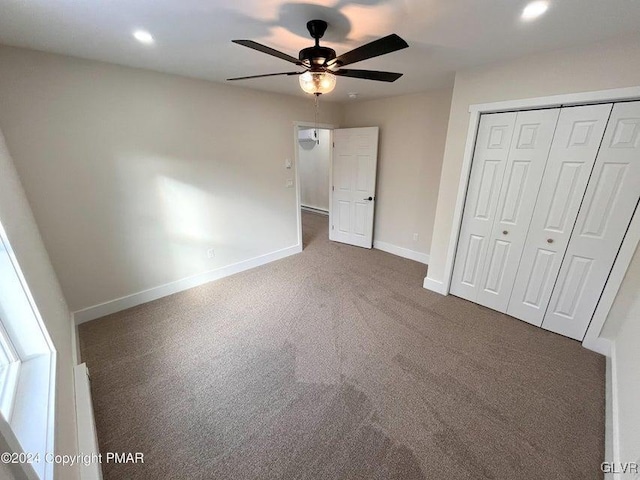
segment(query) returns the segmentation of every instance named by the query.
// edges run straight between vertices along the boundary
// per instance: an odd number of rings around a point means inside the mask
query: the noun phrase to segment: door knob
[[[364,200],[372,201],[373,199],[373,197],[371,196],[367,197],[369,198],[364,198]]]
[[[547,243],[548,243],[550,244],[554,242],[554,240],[550,238],[548,240],[547,238]]]
[[[504,234],[502,235],[507,235],[509,232],[506,230],[505,229],[502,233]]]

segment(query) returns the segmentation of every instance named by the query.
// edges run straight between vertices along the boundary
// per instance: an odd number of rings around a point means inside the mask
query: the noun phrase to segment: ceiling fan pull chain
[[[315,132],[316,144],[320,145],[319,144],[319,138],[318,134],[319,124],[319,94],[315,94]]]

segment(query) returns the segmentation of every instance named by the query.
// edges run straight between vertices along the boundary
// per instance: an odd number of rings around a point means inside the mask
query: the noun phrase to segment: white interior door
[[[504,176],[498,200],[497,211],[489,239],[486,257],[480,279],[481,288],[478,290],[477,303],[502,312],[506,312],[532,216],[553,138],[560,109],[545,109],[529,111],[518,112]]]
[[[508,314],[538,326],[541,325],[571,234],[603,136],[611,110],[612,104],[562,108],[535,208],[507,311]]]
[[[468,188],[450,290],[452,294],[475,302],[479,288],[479,282],[483,260],[486,255],[488,239],[491,233],[500,191],[516,119],[516,113],[501,113],[481,115],[476,142]]]
[[[543,328],[575,339],[582,340],[594,312],[623,239],[640,197],[640,102],[627,102],[614,105],[596,161],[560,271],[542,324]]]
[[[378,127],[334,129],[334,150],[332,172],[332,184],[330,214],[330,228],[329,239],[335,241],[371,249],[373,241],[373,230],[378,141]]]

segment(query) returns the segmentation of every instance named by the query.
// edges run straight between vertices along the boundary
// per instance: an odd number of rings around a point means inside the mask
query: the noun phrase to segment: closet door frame
[[[425,288],[447,296],[450,290],[453,269],[462,219],[480,116],[487,113],[501,113],[535,109],[558,108],[572,106],[640,100],[640,86],[625,88],[549,96],[482,104],[469,105],[470,117],[466,145],[463,158],[455,208],[445,264],[443,280],[426,277],[423,284]],[[621,284],[634,252],[640,240],[640,209],[637,209],[634,215],[599,302],[588,328],[582,344],[585,348],[610,356],[610,340],[598,337]]]

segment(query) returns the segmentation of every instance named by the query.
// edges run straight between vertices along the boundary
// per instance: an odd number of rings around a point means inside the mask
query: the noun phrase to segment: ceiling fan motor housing
[[[299,52],[299,59],[303,62],[308,62],[312,69],[315,67],[323,67],[327,62],[336,58],[336,52],[332,48],[317,46],[306,48]]]

